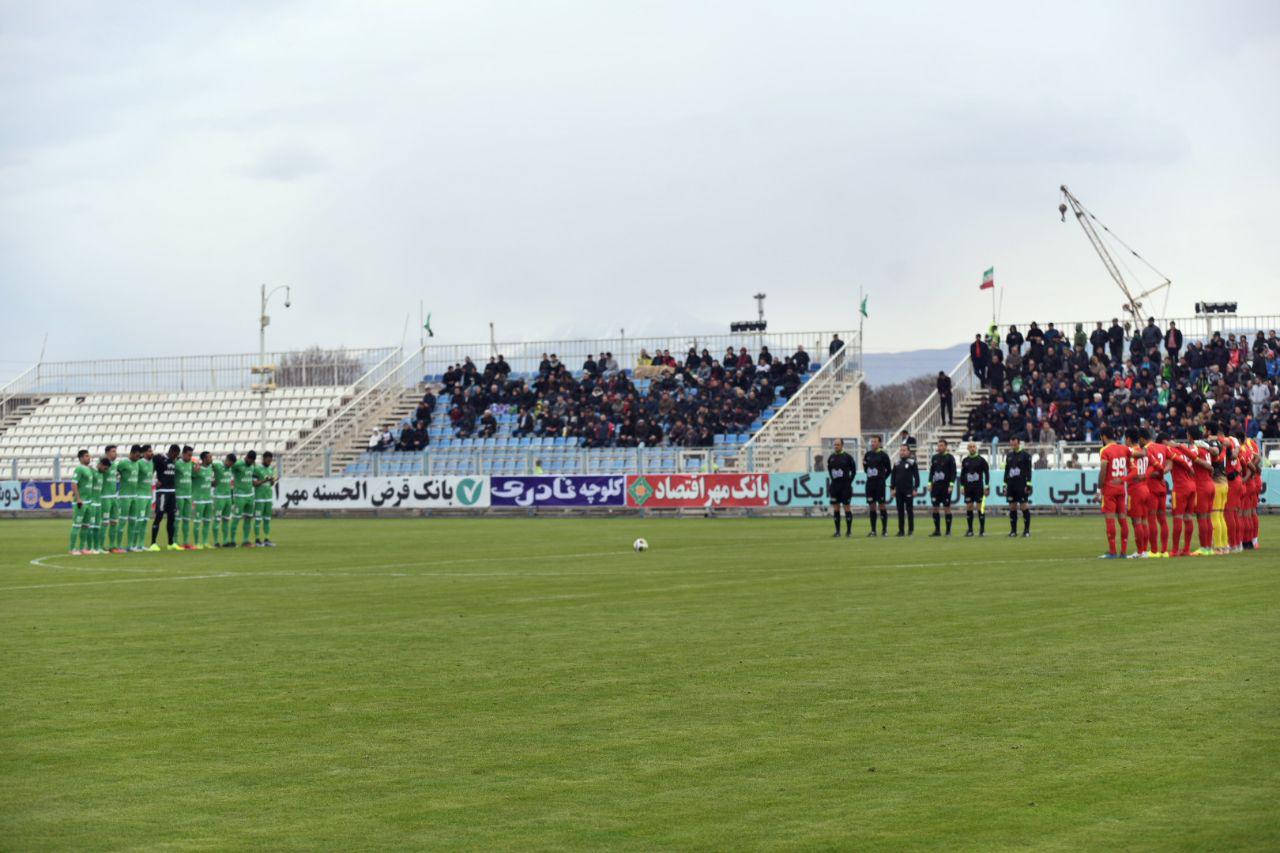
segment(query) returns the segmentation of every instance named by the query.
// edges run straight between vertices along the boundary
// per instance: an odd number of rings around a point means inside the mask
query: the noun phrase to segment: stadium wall
[[[631,474],[544,476],[432,476],[285,478],[276,484],[276,509],[283,513],[369,513],[389,511],[409,513],[442,511],[487,512],[548,510],[611,511],[687,511],[730,510],[765,514],[812,510],[827,505],[825,473],[799,472],[795,473],[705,474]],[[1096,469],[1037,471],[1033,479],[1032,505],[1039,509],[1068,512],[1093,510],[1099,503]],[[70,482],[32,481],[0,481],[0,513],[69,512],[72,503]],[[1261,508],[1269,511],[1280,499],[1280,469],[1264,469]],[[994,470],[988,507],[1005,506],[1001,470]],[[863,503],[865,475],[855,477],[853,503]],[[916,506],[929,506],[928,494],[916,496]]]

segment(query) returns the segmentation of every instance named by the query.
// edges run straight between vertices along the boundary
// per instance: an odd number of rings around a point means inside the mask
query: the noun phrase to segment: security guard
[[[913,499],[920,486],[920,476],[918,466],[910,448],[904,444],[899,448],[899,458],[892,470],[890,485],[891,496],[896,503],[898,518],[898,537],[914,534],[914,516]],[[907,527],[904,534],[904,523]]]

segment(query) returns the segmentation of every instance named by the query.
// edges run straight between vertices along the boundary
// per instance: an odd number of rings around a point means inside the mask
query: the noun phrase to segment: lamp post
[[[270,321],[267,310],[268,301],[273,294],[281,290],[285,291],[284,308],[291,307],[290,289],[287,285],[277,286],[268,292],[266,283],[261,285],[259,363],[254,372],[259,374],[260,382],[256,389],[259,393],[259,452],[264,451],[266,442],[266,415],[265,396],[273,386],[274,366],[265,364],[265,330]]]

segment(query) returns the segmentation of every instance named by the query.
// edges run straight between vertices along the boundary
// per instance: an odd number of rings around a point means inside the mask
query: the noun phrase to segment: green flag
[[[428,337],[434,337],[434,334],[431,328],[430,321],[431,323],[431,314],[428,314],[423,328],[424,328],[427,333]]]
[[[860,312],[861,316],[865,318],[868,317],[867,302],[869,297],[864,296],[861,301],[860,308]]]

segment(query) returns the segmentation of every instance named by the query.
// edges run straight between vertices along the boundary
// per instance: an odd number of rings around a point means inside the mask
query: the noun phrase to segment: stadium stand
[[[51,476],[50,461],[56,457],[71,461],[79,448],[93,448],[97,453],[107,444],[165,444],[177,440],[203,448],[240,453],[252,448],[277,451],[322,420],[343,401],[345,389],[338,387],[296,387],[279,389],[266,397],[266,445],[259,443],[260,396],[248,391],[203,391],[179,393],[54,395],[27,407],[24,414],[0,435],[0,468],[7,477],[13,468],[4,462],[17,459],[18,479]]]
[[[937,395],[932,395],[902,428],[926,443],[943,437],[953,444],[970,439],[997,446],[1016,436],[1046,457],[1046,464],[1065,464],[1072,452],[1083,467],[1097,466],[1098,431],[1103,424],[1121,428],[1140,425],[1179,436],[1190,426],[1218,417],[1264,443],[1280,439],[1280,341],[1274,329],[1257,322],[1275,318],[1233,318],[1237,329],[1210,329],[1201,317],[1132,329],[1116,323],[1018,324],[977,334],[969,355],[949,375],[957,390],[953,423],[941,424]],[[1280,461],[1279,450],[1270,450],[1272,462]]]

